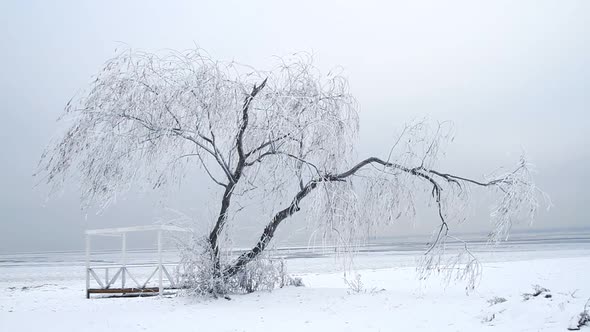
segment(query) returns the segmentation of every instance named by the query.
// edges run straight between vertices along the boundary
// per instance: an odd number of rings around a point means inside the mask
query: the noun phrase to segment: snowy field
[[[274,291],[232,296],[230,300],[207,300],[176,296],[85,299],[84,257],[79,253],[24,254],[0,255],[0,331],[297,331],[566,331],[572,318],[580,313],[590,295],[590,234],[586,232],[554,235],[521,236],[493,251],[479,243],[471,244],[484,267],[481,281],[476,289],[466,294],[464,283],[446,284],[435,277],[423,283],[416,278],[415,262],[422,248],[418,243],[393,244],[384,241],[365,247],[354,261],[363,284],[363,292],[353,292],[346,286],[338,264],[329,253],[306,249],[291,249],[277,251],[286,258],[289,273],[302,278],[307,287],[288,287]],[[524,301],[523,293],[534,292],[533,284],[549,290]],[[137,259],[151,255],[142,251],[129,259]],[[110,261],[112,254],[104,254],[98,261]],[[496,297],[506,299],[501,303],[490,303]],[[590,326],[581,328],[590,332]]]

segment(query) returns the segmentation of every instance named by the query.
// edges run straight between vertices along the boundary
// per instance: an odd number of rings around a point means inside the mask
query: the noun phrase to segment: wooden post
[[[125,280],[126,265],[127,258],[126,255],[126,232],[122,233],[122,261],[121,276],[122,288],[126,288],[125,287],[126,278]]]
[[[158,247],[158,264],[159,284],[159,295],[162,296],[163,294],[163,278],[162,257],[162,231],[160,230],[159,229],[157,237]]]
[[[86,296],[88,300],[90,297],[89,289],[90,287],[90,271],[89,273],[90,265],[90,235],[86,233],[86,256],[85,261],[86,273]]]

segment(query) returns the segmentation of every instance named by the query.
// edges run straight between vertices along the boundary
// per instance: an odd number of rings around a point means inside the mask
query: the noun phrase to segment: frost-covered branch
[[[449,227],[443,211],[442,193],[443,189],[442,181],[450,185],[463,186],[462,182],[484,187],[495,186],[506,195],[500,200],[500,206],[504,205],[507,200],[506,194],[513,199],[519,186],[535,186],[528,179],[515,176],[523,172],[528,175],[524,159],[516,170],[503,176],[484,182],[478,181],[463,177],[424,168],[423,166],[409,167],[392,162],[388,162],[376,157],[370,157],[358,163],[345,172],[334,174],[326,174],[310,181],[296,194],[289,206],[278,212],[264,230],[255,246],[250,250],[240,255],[232,266],[225,271],[231,276],[265,249],[281,222],[300,210],[301,201],[321,183],[330,182],[346,182],[348,178],[370,165],[380,165],[385,167],[381,172],[399,171],[423,180],[431,185],[431,193],[435,200],[440,223],[439,229],[433,242],[425,254],[430,254],[448,237]],[[510,216],[502,216],[502,221],[496,225],[502,233],[506,223],[512,223]],[[525,196],[518,199],[521,204],[531,197]],[[507,211],[505,207],[499,207],[492,213],[493,217],[498,210]],[[465,246],[466,252],[476,261],[474,256],[469,252]],[[538,203],[532,202],[531,208],[535,208]],[[433,266],[434,261],[430,260],[429,264]],[[364,224],[371,221],[363,220]],[[474,280],[472,275],[469,280]],[[354,214],[354,218],[359,217]]]

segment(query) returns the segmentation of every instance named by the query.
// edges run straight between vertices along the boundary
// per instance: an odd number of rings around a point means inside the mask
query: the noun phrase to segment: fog
[[[468,1],[387,1],[283,2],[257,1],[165,1],[95,1],[3,1],[0,5],[0,74],[0,152],[0,252],[8,252],[81,249],[83,229],[89,228],[146,224],[168,219],[172,213],[166,207],[200,218],[219,207],[200,205],[212,184],[197,176],[190,185],[169,194],[132,192],[102,214],[81,210],[77,183],[70,183],[60,195],[47,198],[47,188],[33,177],[41,153],[62,125],[56,121],[68,100],[88,84],[104,62],[119,48],[154,50],[191,48],[197,45],[207,50],[214,58],[237,61],[264,69],[273,65],[275,57],[301,51],[312,53],[317,66],[325,71],[341,66],[360,105],[359,157],[386,154],[396,132],[409,120],[425,117],[454,121],[456,135],[440,167],[477,178],[502,166],[512,166],[524,150],[536,166],[537,184],[551,196],[554,207],[548,212],[542,211],[532,227],[536,230],[590,226],[587,214],[590,160],[588,130],[590,126],[590,3],[586,1],[498,1],[479,3]],[[428,234],[435,223],[428,212],[419,214],[414,223],[403,221],[382,233],[387,235]],[[489,230],[486,200],[476,199],[471,219],[460,230],[473,232]],[[296,218],[288,223],[281,237],[292,241],[306,239],[306,231]],[[238,232],[238,242],[250,243],[248,234],[258,232],[255,223]],[[284,233],[299,230],[295,236]]]

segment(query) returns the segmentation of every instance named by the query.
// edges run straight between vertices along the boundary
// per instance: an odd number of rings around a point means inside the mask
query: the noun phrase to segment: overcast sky
[[[160,1],[1,1],[0,6],[0,138],[0,252],[80,249],[82,242],[84,228],[145,224],[166,218],[158,197],[148,194],[132,194],[102,215],[80,211],[76,185],[65,188],[63,195],[46,200],[46,187],[34,188],[33,174],[39,157],[58,127],[56,120],[68,100],[80,89],[86,87],[91,77],[122,43],[137,49],[187,49],[197,44],[216,58],[237,61],[265,69],[272,65],[273,57],[299,51],[314,52],[317,65],[326,72],[337,65],[343,67],[360,106],[360,135],[359,156],[384,155],[395,131],[410,119],[428,116],[437,120],[453,120],[457,138],[449,148],[443,167],[477,178],[503,165],[513,165],[523,149],[537,166],[537,184],[551,195],[555,207],[548,213],[541,213],[534,228],[590,226],[587,209],[590,199],[590,138],[590,1],[333,1]],[[427,233],[433,226],[424,217],[415,224],[404,224],[390,234]],[[464,230],[471,231],[490,229],[483,203]],[[174,208],[190,214],[197,209],[193,200],[184,196],[173,201]],[[209,184],[195,185],[195,196]]]

